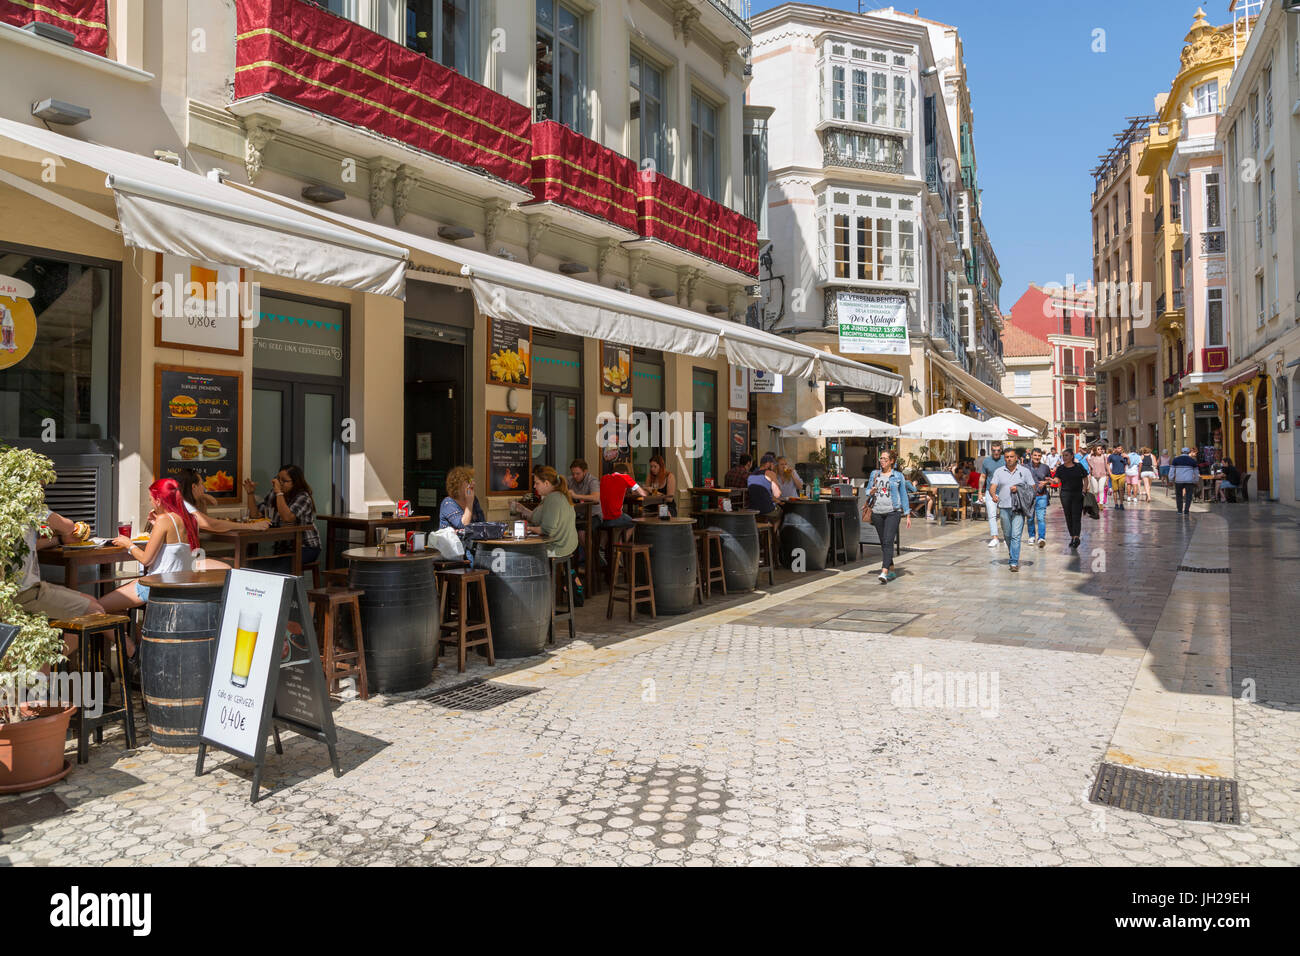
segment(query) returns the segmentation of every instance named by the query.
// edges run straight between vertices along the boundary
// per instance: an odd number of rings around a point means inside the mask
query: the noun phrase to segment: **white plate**
[[[227,448],[223,446],[219,455],[215,457],[204,457],[201,450],[198,457],[187,459],[182,456],[180,446],[172,447],[171,454],[172,460],[195,462],[205,462],[218,461],[224,459],[227,454]]]

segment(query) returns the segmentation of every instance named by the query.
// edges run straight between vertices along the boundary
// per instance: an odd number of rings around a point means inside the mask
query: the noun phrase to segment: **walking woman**
[[[917,490],[895,467],[895,457],[893,451],[885,450],[880,453],[877,469],[873,470],[869,476],[864,496],[863,515],[876,530],[882,550],[882,566],[879,576],[879,583],[885,584],[897,577],[893,569],[895,544],[900,522],[905,518],[906,527],[910,529],[911,517],[909,506],[909,495]]]
[[[1147,501],[1151,502],[1151,491],[1152,483],[1156,476],[1156,466],[1152,449],[1144,446],[1140,451],[1140,479],[1143,498]]]
[[[1055,478],[1059,483],[1059,495],[1070,539],[1070,548],[1077,548],[1080,543],[1080,531],[1083,500],[1084,483],[1090,471],[1074,458],[1070,457],[1063,460],[1056,469]]]

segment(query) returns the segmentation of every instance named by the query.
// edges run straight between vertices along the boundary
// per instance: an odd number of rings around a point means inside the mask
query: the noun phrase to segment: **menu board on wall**
[[[488,452],[488,495],[522,495],[531,490],[530,463],[531,416],[504,412],[489,411],[487,440]]]
[[[532,328],[510,320],[489,317],[488,369],[487,384],[527,387],[531,387],[531,356]]]
[[[155,449],[154,472],[157,477],[179,478],[183,469],[192,468],[201,475],[206,492],[216,497],[237,497],[240,472],[240,412],[242,373],[163,365],[155,365]]]
[[[602,341],[601,346],[601,393],[609,395],[630,395],[632,391],[632,375],[631,371],[632,349],[628,346]]]
[[[748,452],[749,440],[749,421],[733,420],[729,424],[728,456],[729,464],[733,467],[739,464],[740,458]]]

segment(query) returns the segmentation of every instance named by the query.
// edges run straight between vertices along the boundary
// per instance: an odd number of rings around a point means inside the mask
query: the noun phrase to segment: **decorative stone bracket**
[[[380,211],[385,204],[385,195],[389,186],[396,178],[399,165],[396,161],[381,157],[376,157],[369,160],[370,176],[369,201],[372,219],[377,219]]]
[[[511,204],[501,199],[491,199],[486,203],[485,216],[485,249],[492,255],[500,225]]]
[[[700,19],[699,13],[688,3],[681,3],[673,9],[673,25],[674,37],[681,40],[684,46],[689,46],[691,31]]]
[[[600,241],[597,264],[597,272],[598,282],[603,283],[605,279],[611,257],[615,250],[621,248],[620,243],[614,239],[605,239]]]
[[[534,216],[529,221],[527,248],[528,256],[530,264],[534,261],[538,253],[541,240],[552,224],[550,219],[543,216]]]
[[[397,169],[394,181],[394,189],[393,210],[395,224],[399,223],[405,215],[409,208],[410,194],[417,180],[415,168],[404,164]]]
[[[254,184],[263,167],[264,155],[266,149],[274,138],[280,125],[279,121],[264,117],[254,115],[246,118],[243,122],[245,137],[244,164],[249,185]]]
[[[678,290],[677,297],[679,305],[689,308],[694,296],[694,290],[697,282],[702,275],[702,270],[690,267],[678,267],[677,273],[678,283]]]

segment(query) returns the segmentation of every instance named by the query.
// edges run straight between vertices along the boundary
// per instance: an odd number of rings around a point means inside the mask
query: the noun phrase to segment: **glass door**
[[[341,386],[259,379],[253,390],[252,422],[253,426],[252,458],[250,475],[256,484],[259,500],[270,491],[272,479],[284,464],[300,464],[311,488],[318,514],[341,513],[345,506],[344,493],[345,449],[341,433],[343,390]],[[318,522],[319,530],[323,531],[323,523]]]
[[[532,412],[533,444],[533,465],[551,465],[562,475],[567,475],[569,463],[579,457],[580,439],[581,403],[579,394],[534,388]]]

